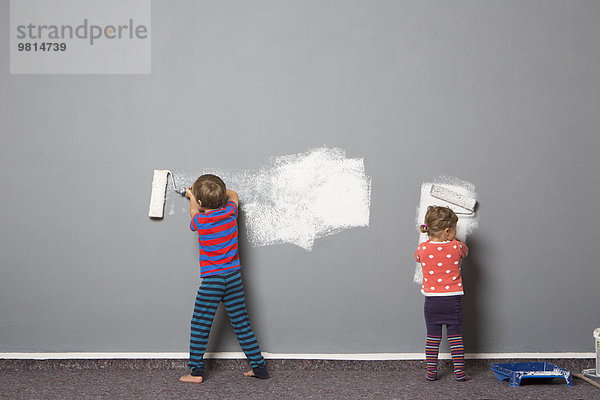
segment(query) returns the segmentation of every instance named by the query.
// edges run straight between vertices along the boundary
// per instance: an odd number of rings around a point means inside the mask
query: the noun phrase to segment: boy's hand
[[[191,188],[190,187],[186,187],[184,196],[187,197],[189,199],[191,199],[193,196],[192,191],[191,193]]]
[[[237,208],[239,202],[239,198],[238,194],[234,191],[226,189],[226,197],[228,202],[231,201],[235,203]]]

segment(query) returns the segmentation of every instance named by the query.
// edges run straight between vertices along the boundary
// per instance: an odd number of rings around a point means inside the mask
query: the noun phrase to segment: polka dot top
[[[415,253],[415,258],[417,262],[421,264],[423,275],[423,284],[420,291],[426,296],[445,296],[460,295],[464,294],[461,273],[461,260],[468,255],[468,249],[465,244],[457,240],[445,242],[432,242],[429,240],[420,244]]]

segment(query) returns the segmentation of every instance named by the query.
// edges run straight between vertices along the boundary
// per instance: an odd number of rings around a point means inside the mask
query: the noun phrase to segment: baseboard
[[[149,352],[126,352],[122,353],[100,352],[48,352],[44,353],[22,352],[0,353],[0,359],[44,360],[93,359],[188,359],[190,353],[164,352],[157,353]],[[402,360],[425,360],[425,353],[373,353],[341,354],[317,353],[306,354],[302,353],[273,353],[263,352],[264,359],[313,360],[348,360],[371,361]],[[554,353],[465,353],[465,359],[593,359],[597,355],[592,352],[556,352]],[[207,359],[244,359],[245,355],[241,352],[214,352],[205,354]],[[439,359],[451,359],[450,353],[440,353]]]

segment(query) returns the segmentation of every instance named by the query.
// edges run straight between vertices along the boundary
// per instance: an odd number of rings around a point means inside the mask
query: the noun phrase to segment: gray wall
[[[288,353],[422,352],[424,343],[423,298],[412,279],[417,235],[415,219],[421,183],[445,174],[474,183],[480,200],[479,227],[467,240],[472,252],[464,264],[466,352],[592,352],[592,330],[598,326],[599,279],[596,237],[600,220],[595,204],[600,196],[600,74],[600,1],[568,1],[152,1],[152,74],[135,76],[9,75],[9,0],[0,1],[0,59],[0,174],[2,189],[0,215],[0,352],[185,352],[188,348],[188,325],[199,280],[196,237],[188,229],[187,201],[170,195],[176,212],[157,222],[147,218],[153,168],[166,168],[194,174],[209,169],[260,169],[273,156],[303,152],[320,146],[341,147],[352,158],[363,158],[372,183],[370,227],[349,230],[318,240],[310,253],[292,244],[252,248],[244,238],[241,247],[250,316],[264,352]],[[215,351],[240,351],[222,314],[214,326],[210,348]]]

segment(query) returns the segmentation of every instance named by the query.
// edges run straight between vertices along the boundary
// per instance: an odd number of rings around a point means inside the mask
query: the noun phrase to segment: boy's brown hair
[[[192,193],[197,200],[201,202],[201,206],[208,209],[216,209],[224,207],[226,204],[226,185],[220,177],[210,174],[206,174],[199,177],[194,183],[191,188]]]
[[[455,228],[459,217],[449,207],[433,206],[429,206],[425,218],[425,224],[420,226],[420,231],[423,233],[434,234],[443,231],[447,228]]]

